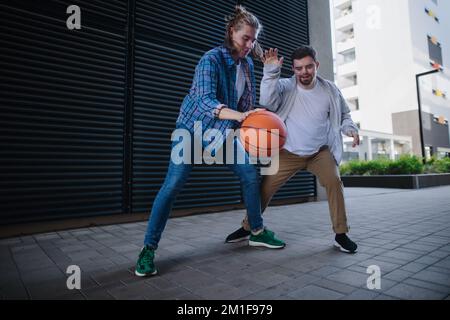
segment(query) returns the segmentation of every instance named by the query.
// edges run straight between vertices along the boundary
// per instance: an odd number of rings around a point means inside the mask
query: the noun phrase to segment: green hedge
[[[425,171],[431,173],[450,173],[450,158],[446,158],[440,159],[433,158],[427,162],[425,166]]]
[[[424,165],[420,157],[408,155],[403,155],[398,160],[380,159],[368,161],[364,161],[354,160],[346,163],[340,166],[341,175],[385,175],[408,174],[435,173],[450,173],[450,158],[438,159],[433,158]]]

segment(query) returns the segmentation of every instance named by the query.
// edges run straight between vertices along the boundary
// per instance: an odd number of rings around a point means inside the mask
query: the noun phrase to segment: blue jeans
[[[149,219],[144,241],[144,245],[148,245],[154,249],[157,248],[163,231],[165,227],[173,204],[177,195],[181,191],[189,176],[193,166],[192,164],[175,164],[171,158],[165,180],[154,201]],[[260,230],[263,226],[263,220],[261,216],[261,205],[259,176],[256,167],[249,163],[249,159],[241,143],[235,138],[234,142],[235,160],[236,160],[236,155],[240,152],[245,154],[245,164],[237,164],[237,160],[230,164],[226,165],[239,177],[243,196],[251,229],[254,231]],[[173,148],[176,142],[172,143]],[[178,126],[178,128],[183,128],[183,126]]]

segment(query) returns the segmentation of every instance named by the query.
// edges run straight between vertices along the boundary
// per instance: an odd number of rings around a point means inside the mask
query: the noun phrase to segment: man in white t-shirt
[[[283,58],[278,58],[277,49],[266,50],[264,57],[264,76],[261,83],[260,93],[260,105],[278,114],[285,122],[288,134],[285,146],[280,152],[279,167],[278,174],[264,176],[261,186],[261,198],[262,212],[267,207],[273,195],[298,171],[305,169],[316,175],[321,185],[325,187],[327,193],[331,220],[335,237],[335,246],[348,253],[355,253],[358,247],[347,235],[348,229],[343,189],[338,166],[341,160],[343,150],[342,133],[353,138],[353,147],[359,144],[358,129],[350,117],[350,111],[340,91],[335,84],[316,75],[320,64],[316,58],[316,52],[311,46],[301,46],[293,52],[292,57],[294,77],[280,79],[281,69]],[[235,242],[248,239],[250,232],[247,216],[242,223],[242,227],[228,236],[225,242]]]

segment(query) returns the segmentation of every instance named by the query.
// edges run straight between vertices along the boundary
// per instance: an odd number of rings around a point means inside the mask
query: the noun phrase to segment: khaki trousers
[[[318,178],[319,182],[326,190],[328,199],[329,209],[333,230],[336,233],[347,233],[349,229],[347,225],[347,221],[343,191],[343,186],[336,163],[329,149],[325,148],[317,153],[307,157],[302,157],[292,153],[284,149],[280,150],[279,169],[277,174],[263,176],[261,187],[261,211],[264,212],[274,194],[293,176],[299,171],[305,169],[312,173]],[[251,230],[246,216],[241,224],[245,230]]]

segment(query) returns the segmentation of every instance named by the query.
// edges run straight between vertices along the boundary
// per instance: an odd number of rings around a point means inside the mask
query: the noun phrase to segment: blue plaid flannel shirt
[[[242,112],[248,111],[254,108],[256,100],[254,69],[253,61],[249,56],[241,60],[246,81],[246,85],[243,93],[239,101],[237,101],[237,91],[235,87],[236,75],[236,64],[231,55],[229,49],[223,46],[219,46],[205,53],[197,65],[192,85],[188,95],[184,98],[177,121],[177,123],[183,123],[192,133],[194,130],[194,121],[201,121],[203,131],[214,128],[220,130],[225,137],[226,129],[234,129],[239,126],[239,122],[232,120],[222,120],[216,117],[219,104],[225,104],[228,108]]]

